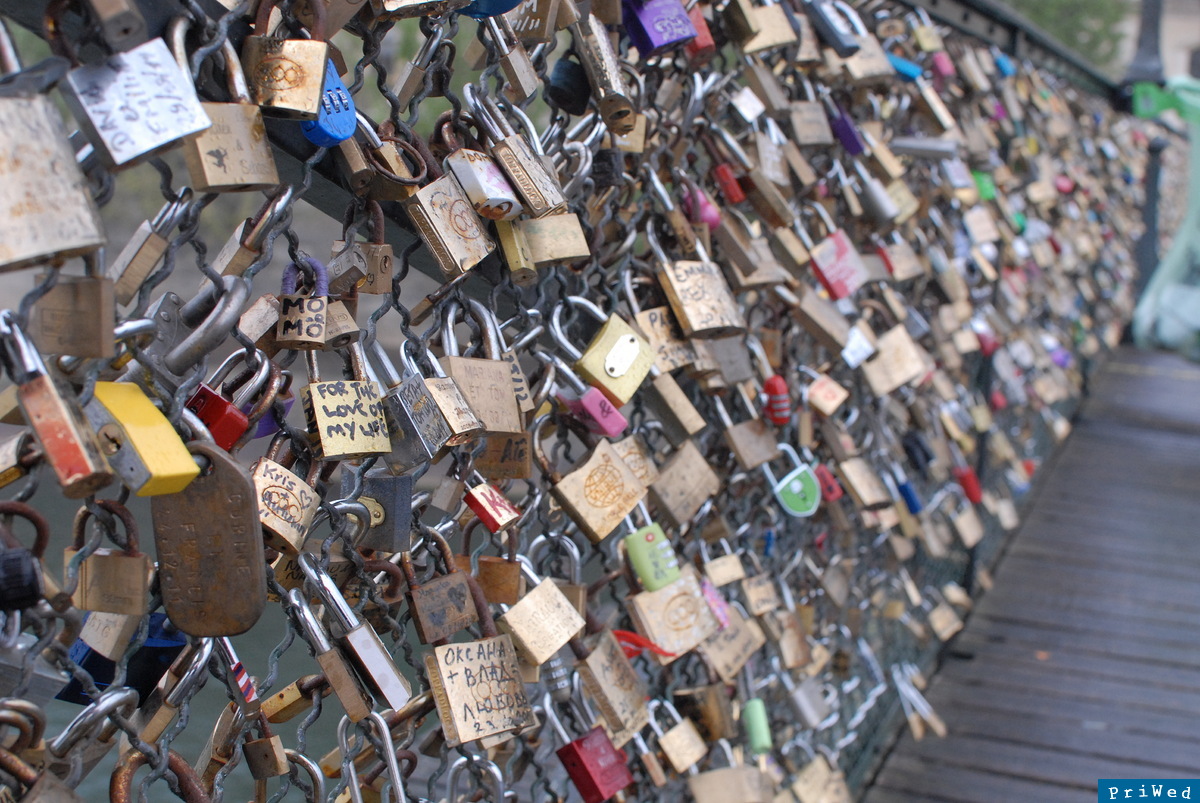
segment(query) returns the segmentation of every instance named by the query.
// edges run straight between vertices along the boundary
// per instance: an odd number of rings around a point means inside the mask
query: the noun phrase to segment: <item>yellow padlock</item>
[[[137,496],[151,496],[177,493],[187,487],[201,470],[172,425],[137,385],[123,382],[97,382],[92,400],[85,406],[85,415],[98,434],[102,450],[123,483]]]
[[[583,380],[600,390],[608,400],[618,407],[628,403],[640,386],[654,364],[655,354],[648,341],[616,314],[607,315],[589,299],[569,295],[563,304],[554,309],[551,326],[553,336],[560,347],[575,360],[573,367]],[[567,305],[580,309],[603,324],[582,353],[569,342],[563,326],[562,314]]]

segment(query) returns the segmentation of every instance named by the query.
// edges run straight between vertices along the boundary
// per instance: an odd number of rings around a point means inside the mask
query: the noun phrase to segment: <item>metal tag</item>
[[[183,632],[195,637],[236,635],[248,631],[259,619],[266,604],[266,574],[253,483],[248,472],[226,453],[213,445],[192,441],[187,450],[205,459],[209,465],[180,493],[156,496],[151,499],[160,582],[165,610],[172,623]]]

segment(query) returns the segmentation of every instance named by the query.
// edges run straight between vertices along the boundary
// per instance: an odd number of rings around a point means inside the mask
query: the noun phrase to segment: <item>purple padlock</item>
[[[252,440],[272,436],[279,432],[280,428],[272,412],[268,410],[257,422]],[[284,409],[283,414],[285,418],[290,412],[295,399],[294,395],[289,392],[285,394],[281,392],[276,398],[276,401],[282,404]],[[256,404],[252,402],[241,406],[242,412],[248,415]]]
[[[689,17],[688,12],[680,0],[623,0],[623,23],[631,42],[643,58],[686,44],[697,36],[697,32]]]
[[[849,155],[856,156],[866,153],[866,146],[853,119],[847,111],[825,94],[824,99],[830,119],[830,128]]]

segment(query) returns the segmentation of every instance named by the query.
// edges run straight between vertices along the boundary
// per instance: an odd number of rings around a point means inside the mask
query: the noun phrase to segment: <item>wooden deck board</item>
[[[947,739],[901,737],[864,795],[866,803],[902,801],[1093,801],[1099,777],[1200,778],[1200,558],[1200,368],[1171,356],[1120,350],[1093,383],[1093,393],[1062,452],[1055,461],[1027,518],[995,573],[995,590],[977,603],[962,634],[948,647],[926,695],[951,730]]]

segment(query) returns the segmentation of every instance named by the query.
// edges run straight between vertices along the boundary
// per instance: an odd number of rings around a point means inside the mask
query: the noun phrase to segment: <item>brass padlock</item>
[[[76,591],[76,604],[78,608],[141,617],[149,611],[148,593],[154,572],[154,565],[149,555],[139,552],[136,521],[126,507],[113,500],[98,500],[96,504],[102,509],[120,520],[125,530],[126,546],[124,550],[101,548],[94,550],[78,566],[79,582]],[[81,507],[74,518],[74,545],[64,550],[64,563],[68,565],[84,547],[86,536],[85,530],[86,524],[93,514],[87,507]]]
[[[530,588],[518,602],[509,608],[497,622],[499,628],[510,635],[523,661],[534,666],[540,666],[552,657],[584,628],[585,620],[551,578],[540,579],[527,562],[522,562],[522,570]]]
[[[198,193],[263,190],[274,187],[280,183],[272,149],[267,137],[260,107],[252,102],[241,63],[231,42],[227,38],[222,48],[227,87],[232,103],[200,103],[212,123],[210,128],[184,140],[183,150],[193,189]],[[189,18],[181,15],[171,22],[168,34],[176,60],[186,75],[191,73],[185,39],[190,26]]]
[[[553,495],[593,543],[598,543],[609,535],[645,496],[646,490],[608,440],[600,440],[587,458],[565,475],[553,468],[542,447],[541,436],[549,419],[543,417],[534,423],[533,451],[550,482]]]
[[[350,346],[352,379],[321,380],[315,351],[306,351],[310,383],[301,389],[300,395],[310,441],[319,455],[325,460],[353,459],[374,455],[386,455],[392,451],[379,383],[368,378],[366,361],[358,342]]]
[[[460,570],[450,547],[440,533],[428,529],[425,536],[433,541],[429,553],[435,563],[440,557],[446,573],[418,584],[410,552],[402,552],[401,565],[408,584],[407,596],[418,638],[425,644],[441,642],[479,620],[467,573]]]
[[[271,14],[277,0],[264,0],[257,9],[253,34],[245,38],[242,53],[242,63],[255,101],[266,113],[302,120],[317,119],[323,97],[325,70],[331,53],[325,28],[325,3],[313,3],[312,39],[285,39],[269,32]]]
[[[311,257],[305,257],[305,263],[314,276],[312,294],[296,293],[301,268],[293,261],[284,269],[280,297],[280,309],[275,342],[282,348],[306,350],[324,349],[326,343],[327,309],[330,294],[328,271],[324,264]]]
[[[551,328],[556,343],[575,361],[573,367],[584,381],[597,388],[616,406],[623,406],[630,401],[653,365],[654,357],[649,344],[626,321],[614,314],[605,315],[602,310],[588,299],[578,296],[568,296],[565,300],[566,304],[555,307],[551,321]],[[562,319],[562,314],[567,306],[583,311],[602,324],[583,352],[576,349],[567,336]]]

